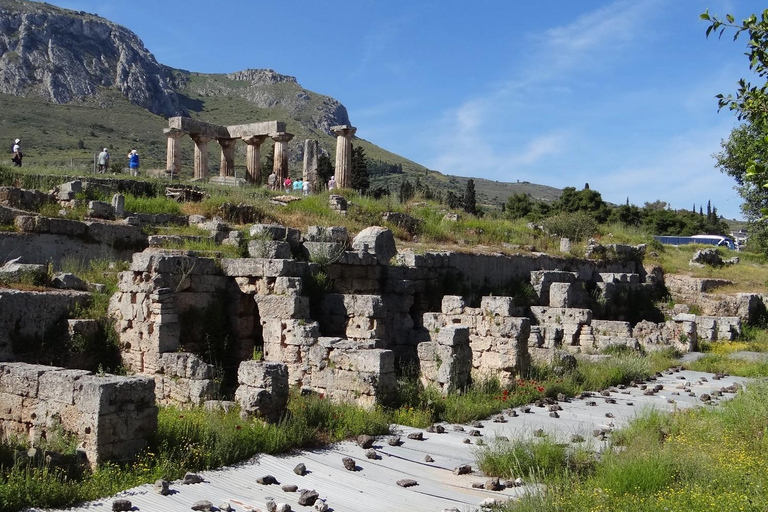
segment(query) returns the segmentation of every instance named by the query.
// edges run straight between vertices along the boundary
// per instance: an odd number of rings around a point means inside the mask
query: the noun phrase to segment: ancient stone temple
[[[181,138],[188,134],[194,143],[194,179],[205,179],[209,173],[208,144],[213,139],[222,147],[219,167],[219,178],[235,178],[235,153],[237,141],[241,140],[247,145],[246,156],[246,170],[245,181],[252,183],[261,183],[261,171],[259,161],[261,153],[261,146],[268,137],[275,141],[275,172],[284,179],[288,173],[288,159],[287,144],[294,136],[286,132],[285,123],[278,121],[270,121],[230,126],[223,126],[211,124],[185,117],[174,117],[169,119],[169,127],[163,130],[167,138],[167,155],[166,166],[167,172],[173,176],[178,176],[181,172]]]

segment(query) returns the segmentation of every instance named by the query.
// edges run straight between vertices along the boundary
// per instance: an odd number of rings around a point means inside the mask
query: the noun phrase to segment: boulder
[[[387,264],[397,253],[394,237],[392,231],[386,228],[379,226],[371,226],[361,231],[354,239],[352,243],[352,248],[357,251],[366,252],[375,256],[380,264]]]

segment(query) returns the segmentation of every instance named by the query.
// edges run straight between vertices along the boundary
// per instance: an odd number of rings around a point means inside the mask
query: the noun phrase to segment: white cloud
[[[583,72],[583,68],[605,63],[608,56],[620,55],[623,47],[641,35],[650,14],[661,0],[630,1],[620,0],[586,14],[563,26],[549,29],[543,35],[532,37],[533,49],[514,80],[499,83],[485,94],[468,99],[456,107],[444,113],[440,120],[432,124],[423,139],[433,141],[436,157],[427,163],[432,168],[452,174],[475,174],[493,179],[525,171],[524,167],[536,163],[549,156],[563,151],[568,138],[564,134],[576,131],[566,126],[558,126],[543,133],[529,132],[520,120],[529,119],[532,114],[526,100],[534,96],[549,94],[553,103],[570,92],[569,83],[575,73]],[[489,135],[508,140],[504,143],[490,143],[486,140]]]

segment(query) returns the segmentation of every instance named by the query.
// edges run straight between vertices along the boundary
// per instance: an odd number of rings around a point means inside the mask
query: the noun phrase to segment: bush
[[[561,213],[545,219],[542,223],[546,231],[556,236],[568,238],[573,241],[581,241],[595,234],[598,230],[598,224],[594,218],[588,214],[583,212],[575,212],[573,213]]]

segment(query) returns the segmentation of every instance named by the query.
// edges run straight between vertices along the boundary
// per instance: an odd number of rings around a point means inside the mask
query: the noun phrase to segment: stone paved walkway
[[[735,383],[745,384],[748,379],[731,377],[715,380],[713,375],[699,372],[683,371],[667,373],[648,386],[659,384],[664,388],[652,396],[646,396],[638,387],[611,392],[609,397],[599,395],[560,403],[559,418],[550,417],[548,409],[532,406],[529,414],[518,412],[517,418],[505,414],[506,423],[482,422],[481,437],[469,437],[471,426],[464,426],[464,432],[454,431],[453,425],[445,425],[446,432],[441,434],[405,427],[394,427],[404,442],[399,446],[389,446],[384,438],[373,445],[381,457],[378,461],[366,459],[362,448],[351,442],[343,442],[321,450],[306,451],[286,456],[262,456],[247,464],[202,473],[205,482],[191,485],[171,484],[173,494],[166,496],[157,495],[149,484],[120,493],[117,497],[130,499],[136,511],[188,512],[197,500],[209,500],[216,506],[228,501],[235,511],[265,511],[267,498],[290,505],[293,510],[314,510],[297,504],[299,493],[281,491],[281,485],[264,486],[255,482],[258,477],[272,475],[282,484],[295,484],[300,489],[315,489],[332,510],[339,512],[389,512],[393,511],[432,512],[453,508],[463,511],[477,510],[486,499],[507,500],[532,489],[526,486],[509,488],[499,492],[472,488],[473,483],[487,481],[474,467],[478,438],[489,444],[498,436],[531,438],[537,429],[542,429],[551,437],[570,443],[573,434],[580,434],[593,449],[601,450],[609,441],[599,441],[592,435],[594,429],[619,428],[648,408],[671,411],[703,404],[699,397]],[[80,511],[108,511],[115,496],[85,504],[69,510]],[[474,473],[458,476],[452,470],[460,464],[472,464]],[[342,457],[353,457],[357,464],[357,471],[347,471],[342,464]],[[395,482],[405,478],[416,480],[418,485],[407,488],[399,487]],[[308,474],[298,477],[292,470],[300,461],[306,465]],[[410,440],[405,437],[411,432],[423,432],[424,441]],[[424,462],[428,454],[435,462]],[[615,404],[606,402],[606,398],[615,400]],[[688,396],[689,389],[697,396]]]

